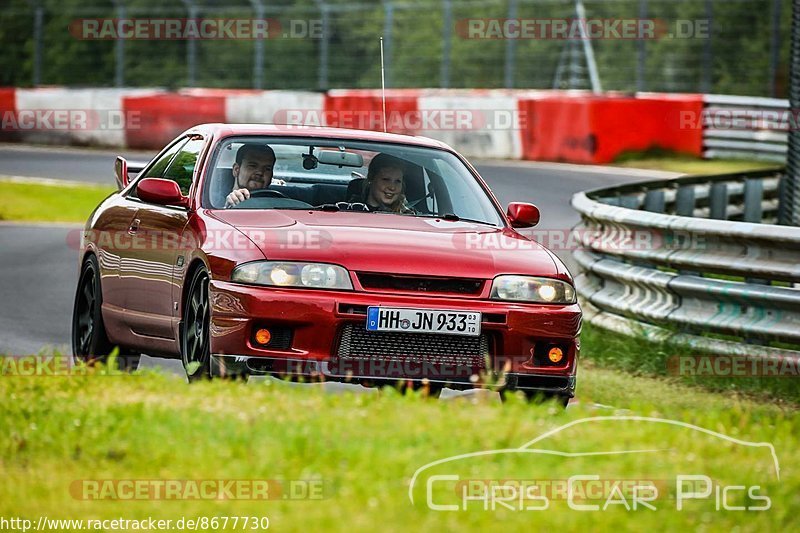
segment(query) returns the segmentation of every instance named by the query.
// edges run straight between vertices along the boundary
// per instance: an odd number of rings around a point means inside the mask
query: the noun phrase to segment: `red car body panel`
[[[111,342],[162,356],[180,357],[180,331],[185,287],[191,267],[202,263],[210,274],[211,326],[211,353],[220,356],[318,361],[331,360],[345,324],[364,328],[363,308],[381,306],[478,311],[485,313],[481,329],[489,336],[493,355],[504,369],[521,375],[558,376],[567,380],[553,390],[572,395],[578,355],[581,312],[578,304],[549,305],[489,300],[492,279],[501,274],[535,275],[573,282],[566,268],[554,254],[516,232],[507,224],[503,229],[462,221],[353,212],[234,210],[212,210],[201,207],[201,195],[214,145],[228,136],[261,135],[371,141],[428,147],[453,153],[470,169],[501,215],[504,211],[469,162],[441,142],[418,137],[328,128],[210,124],[191,129],[187,134],[204,136],[206,145],[198,159],[186,206],[160,206],[125,197],[135,186],[136,180],[101,203],[86,224],[82,257],[91,252],[99,257],[103,298],[103,318]],[[334,291],[254,286],[231,282],[230,275],[236,265],[265,259],[333,263],[349,270],[354,291]],[[364,289],[358,273],[387,273],[398,275],[477,279],[484,281],[477,294],[460,294]],[[254,327],[264,324],[292,328],[292,347],[280,350],[259,349],[252,341]],[[566,357],[560,365],[533,365],[531,356],[538,341],[563,345]],[[489,238],[494,245],[485,249],[467,248],[470,239]],[[144,246],[134,246],[136,238],[144,241]],[[308,240],[298,244],[297,235]]]

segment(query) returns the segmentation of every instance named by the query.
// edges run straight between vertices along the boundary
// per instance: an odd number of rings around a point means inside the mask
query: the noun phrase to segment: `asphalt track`
[[[73,300],[78,271],[78,257],[74,239],[67,237],[81,225],[20,225],[0,222],[0,295],[0,354],[32,354],[46,348],[68,353]],[[569,200],[574,193],[584,190],[675,175],[668,173],[625,169],[544,163],[501,161],[475,161],[476,166],[503,205],[513,201],[534,202],[540,209],[542,217],[538,230],[568,230],[577,223],[578,217],[569,205]],[[116,152],[88,149],[35,147],[16,145],[0,145],[0,176],[21,176],[96,183],[113,185],[113,163]],[[157,366],[180,374],[181,368],[177,361],[148,360],[142,366]],[[152,154],[144,152],[123,153],[131,160],[148,160]],[[570,265],[569,250],[557,252]]]

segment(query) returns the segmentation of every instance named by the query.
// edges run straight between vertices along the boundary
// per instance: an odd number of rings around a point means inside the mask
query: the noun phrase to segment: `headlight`
[[[490,297],[494,299],[543,303],[571,304],[576,302],[575,289],[568,283],[556,279],[511,275],[502,275],[494,279]]]
[[[260,261],[240,265],[235,268],[231,276],[232,281],[251,284],[285,287],[293,287],[353,290],[348,271],[342,267],[337,265],[313,263],[290,262]]]

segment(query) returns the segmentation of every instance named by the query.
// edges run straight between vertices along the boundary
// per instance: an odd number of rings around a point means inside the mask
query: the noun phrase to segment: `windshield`
[[[216,150],[204,192],[204,206],[216,209],[319,209],[331,211],[361,211],[387,215],[445,217],[455,220],[468,220],[498,226],[503,224],[497,209],[470,171],[457,157],[447,151],[394,144],[322,139],[247,136],[223,139]]]

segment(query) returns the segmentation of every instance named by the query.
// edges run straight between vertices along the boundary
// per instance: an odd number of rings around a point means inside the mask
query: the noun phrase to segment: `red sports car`
[[[77,359],[101,359],[118,345],[124,361],[135,364],[139,353],[182,359],[189,379],[218,376],[277,375],[378,384],[425,385],[435,392],[446,384],[454,388],[490,387],[558,397],[564,402],[574,395],[581,317],[571,276],[557,256],[515,230],[538,224],[539,210],[531,204],[512,202],[505,213],[472,165],[442,142],[418,137],[340,129],[281,126],[206,124],[187,130],[143,168],[134,168],[118,157],[115,170],[120,190],[103,201],[88,219],[83,235],[73,321],[72,348]]]

